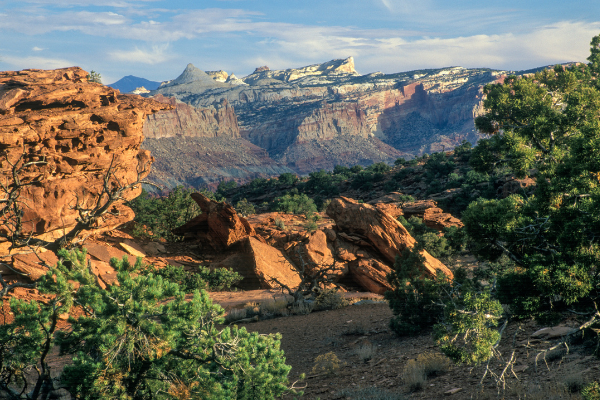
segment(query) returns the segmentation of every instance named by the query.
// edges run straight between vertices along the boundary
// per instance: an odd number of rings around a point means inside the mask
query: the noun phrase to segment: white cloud
[[[109,53],[109,57],[115,61],[131,63],[140,63],[153,65],[168,61],[174,58],[174,55],[169,53],[169,44],[163,45],[156,45],[149,49],[141,49],[137,47],[132,50],[117,50]]]
[[[43,51],[44,49],[37,46],[34,46],[32,49],[32,51],[37,51],[35,52],[39,51]]]
[[[56,58],[50,58],[31,56],[26,57],[4,56],[0,60],[0,62],[10,65],[10,69],[14,70],[29,69],[53,69],[69,67],[76,65],[72,62],[64,59]]]
[[[519,33],[509,33],[498,35],[475,35],[450,38],[434,37],[416,37],[397,35],[387,32],[385,36],[377,37],[377,31],[365,32],[349,29],[302,27],[288,27],[279,33],[271,29],[262,30],[272,37],[268,41],[264,41],[260,50],[260,61],[276,68],[285,68],[298,65],[303,59],[306,64],[326,61],[333,58],[343,58],[353,54],[358,69],[362,74],[380,70],[387,73],[423,68],[431,68],[451,66],[486,67],[501,69],[526,69],[549,64],[571,61],[584,61],[589,54],[589,41],[600,29],[600,23],[588,23],[564,21]]]
[[[24,3],[45,5],[49,5],[57,7],[86,6],[91,6],[114,7],[122,8],[134,6],[137,3],[144,3],[157,1],[159,0],[129,0],[125,1],[117,0],[20,0]]]

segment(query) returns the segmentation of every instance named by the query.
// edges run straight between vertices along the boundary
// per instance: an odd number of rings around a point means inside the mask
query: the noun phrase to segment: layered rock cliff
[[[148,179],[166,189],[179,185],[216,188],[219,182],[225,180],[235,180],[241,183],[256,178],[278,175],[292,170],[270,158],[266,150],[253,144],[241,137],[235,112],[225,99],[206,107],[193,107],[174,98],[157,95],[153,99],[173,106],[172,110],[162,111],[149,116],[144,126],[144,140],[143,148],[151,151],[156,160]]]
[[[17,192],[18,202],[23,210],[23,231],[36,235],[51,235],[73,226],[78,216],[75,206],[90,208],[96,202],[105,182],[105,178],[110,165],[114,174],[107,182],[110,187],[132,183],[138,178],[138,171],[149,170],[152,159],[149,151],[139,149],[143,139],[142,127],[148,115],[160,110],[169,109],[170,105],[132,95],[121,95],[118,90],[87,81],[87,72],[77,67],[52,70],[26,70],[15,72],[0,72],[0,174],[4,188],[0,188],[0,198],[4,199],[16,188],[15,181],[19,180],[22,186]],[[133,218],[132,211],[122,206],[118,211],[119,216],[104,221],[117,225]],[[125,200],[134,198],[142,191],[140,187],[124,193]],[[13,176],[13,165],[19,167],[31,162],[39,162],[22,168]],[[0,224],[7,222],[6,214]],[[1,225],[0,230],[11,229]]]
[[[241,138],[236,115],[233,109],[225,99],[208,107],[197,108],[177,100],[176,98],[157,95],[154,100],[172,105],[174,109],[159,112],[148,116],[143,129],[145,139],[159,139],[180,136],[213,138],[218,137]]]
[[[474,142],[479,138],[474,126],[474,118],[481,110],[482,86],[497,79],[504,72],[485,69],[468,69],[457,67],[385,75],[381,73],[361,75],[355,70],[353,58],[349,58],[300,68],[274,71],[266,67],[257,68],[255,72],[233,83],[222,73],[207,74],[190,64],[181,76],[172,81],[166,82],[155,92],[171,96],[197,107],[209,107],[225,99],[235,110],[241,136],[267,151],[270,157],[299,173],[306,173],[323,168],[330,169],[335,165],[369,164],[382,161],[390,162],[399,157],[452,149],[463,140]]]

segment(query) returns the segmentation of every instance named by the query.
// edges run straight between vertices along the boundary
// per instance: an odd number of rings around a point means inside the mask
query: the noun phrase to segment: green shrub
[[[239,185],[237,183],[234,179],[229,181],[221,181],[218,186],[216,192],[219,195],[223,197],[227,197],[228,194]]]
[[[385,297],[388,301],[394,315],[390,322],[390,328],[400,336],[416,335],[436,324],[443,314],[443,307],[440,307],[439,303],[444,287],[450,285],[446,278],[441,276],[436,279],[421,278],[425,259],[420,253],[422,249],[417,243],[404,257],[397,257],[394,265],[394,269],[388,276],[388,280],[394,289],[385,293]]]
[[[207,267],[199,265],[197,270],[190,273],[199,275],[202,280],[206,281],[210,290],[216,291],[227,290],[229,289],[243,279],[242,276],[230,269],[226,268],[217,268],[211,269]]]
[[[405,256],[396,260],[393,271],[387,278],[394,290],[386,292],[385,296],[394,315],[390,322],[391,329],[399,335],[415,335],[433,326],[436,341],[446,355],[456,361],[475,364],[487,360],[492,354],[492,346],[499,340],[499,333],[494,329],[502,315],[503,310],[499,302],[491,297],[489,290],[479,282],[468,278],[465,270],[456,270],[453,282],[443,275],[434,280],[422,276],[425,258],[420,254],[421,248],[416,244]]]
[[[196,203],[189,195],[196,191],[192,189],[187,189],[180,186],[174,189],[166,196],[160,197],[151,195],[144,191],[135,199],[127,203],[132,208],[135,213],[135,221],[138,233],[148,236],[153,239],[158,239],[162,238],[172,242],[181,239],[172,233],[172,230],[184,224],[202,212]],[[202,193],[214,199],[215,197],[213,193],[204,191]]]
[[[581,391],[581,395],[584,400],[600,400],[600,385],[598,381],[594,381],[584,386],[584,387]]]
[[[467,237],[464,229],[456,227],[444,228],[442,236],[436,229],[427,227],[421,219],[413,216],[406,220],[403,216],[399,216],[398,220],[409,232],[415,239],[419,243],[433,256],[437,258],[448,257],[463,249],[466,245]]]
[[[256,210],[254,204],[250,203],[246,198],[243,198],[243,199],[237,202],[234,208],[235,208],[236,212],[245,217],[246,216],[251,215],[256,213]]]
[[[399,182],[414,174],[416,172],[414,168],[406,167],[399,170],[399,171],[394,174],[393,179]]]
[[[383,174],[391,170],[391,167],[385,163],[383,162],[379,162],[381,163],[375,163],[366,168],[367,171],[372,172],[376,174]]]
[[[293,185],[299,180],[297,175],[292,173],[282,173],[278,178],[279,183],[285,185]]]
[[[304,229],[309,232],[315,232],[318,228],[318,224],[313,220],[308,220],[304,225]]]
[[[305,190],[310,191],[316,194],[320,194],[326,196],[335,196],[339,194],[340,189],[340,185],[344,178],[344,175],[335,175],[322,170],[310,173],[308,181],[305,184]]]
[[[274,211],[283,212],[291,214],[308,214],[317,212],[317,208],[313,200],[305,194],[296,194],[292,195],[288,194],[277,198],[272,202],[271,209]]]
[[[434,176],[445,177],[456,168],[456,164],[452,161],[447,158],[446,154],[442,152],[443,153],[433,153],[428,159],[424,166],[425,170],[432,174]]]

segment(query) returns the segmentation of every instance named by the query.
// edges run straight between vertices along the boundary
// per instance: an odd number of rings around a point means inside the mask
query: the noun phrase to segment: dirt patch
[[[348,394],[359,389],[371,388],[396,397],[374,397],[378,398],[435,399],[448,397],[454,399],[567,399],[580,397],[567,391],[564,386],[571,382],[579,384],[596,380],[600,377],[600,363],[589,343],[583,340],[570,343],[568,354],[564,349],[554,353],[544,359],[539,357],[536,368],[535,360],[540,351],[551,347],[554,342],[532,339],[530,335],[541,327],[534,322],[514,323],[506,329],[500,349],[502,360],[489,363],[490,371],[482,382],[487,365],[471,366],[451,364],[447,372],[441,372],[426,379],[421,390],[411,392],[409,380],[405,371],[407,363],[422,354],[429,353],[440,354],[430,334],[401,338],[395,335],[387,326],[392,315],[386,302],[374,304],[355,305],[340,309],[242,324],[249,330],[265,334],[278,332],[282,334],[281,345],[286,355],[287,363],[292,366],[289,380],[294,381],[304,372],[308,378],[301,384],[306,386],[304,399],[352,399]],[[330,352],[335,353],[342,365],[334,374],[312,374],[316,357]],[[493,374],[500,375],[514,350],[516,361],[512,369],[507,370],[505,387],[498,386]],[[370,359],[365,359],[363,350],[370,347],[374,350]]]

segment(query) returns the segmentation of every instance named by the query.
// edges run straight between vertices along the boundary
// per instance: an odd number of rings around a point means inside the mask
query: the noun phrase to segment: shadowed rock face
[[[22,156],[25,161],[46,161],[45,165],[25,168],[19,176],[23,182],[39,180],[37,184],[22,188],[20,195],[24,209],[24,230],[38,235],[47,234],[73,226],[78,215],[74,207],[77,202],[84,207],[91,206],[102,189],[105,175],[112,161],[116,178],[124,185],[137,180],[137,170],[146,165],[148,172],[152,159],[150,153],[139,148],[143,140],[142,127],[148,115],[160,110],[169,109],[170,105],[131,95],[121,95],[118,91],[100,84],[87,82],[87,72],[77,67],[52,70],[31,70],[0,72],[0,152],[7,156],[0,158],[0,174],[5,184],[9,179],[10,163],[15,163]],[[118,218],[114,217],[109,224],[115,226],[132,219],[134,214],[121,204]],[[142,189],[138,188],[123,195],[127,199],[135,198]]]

